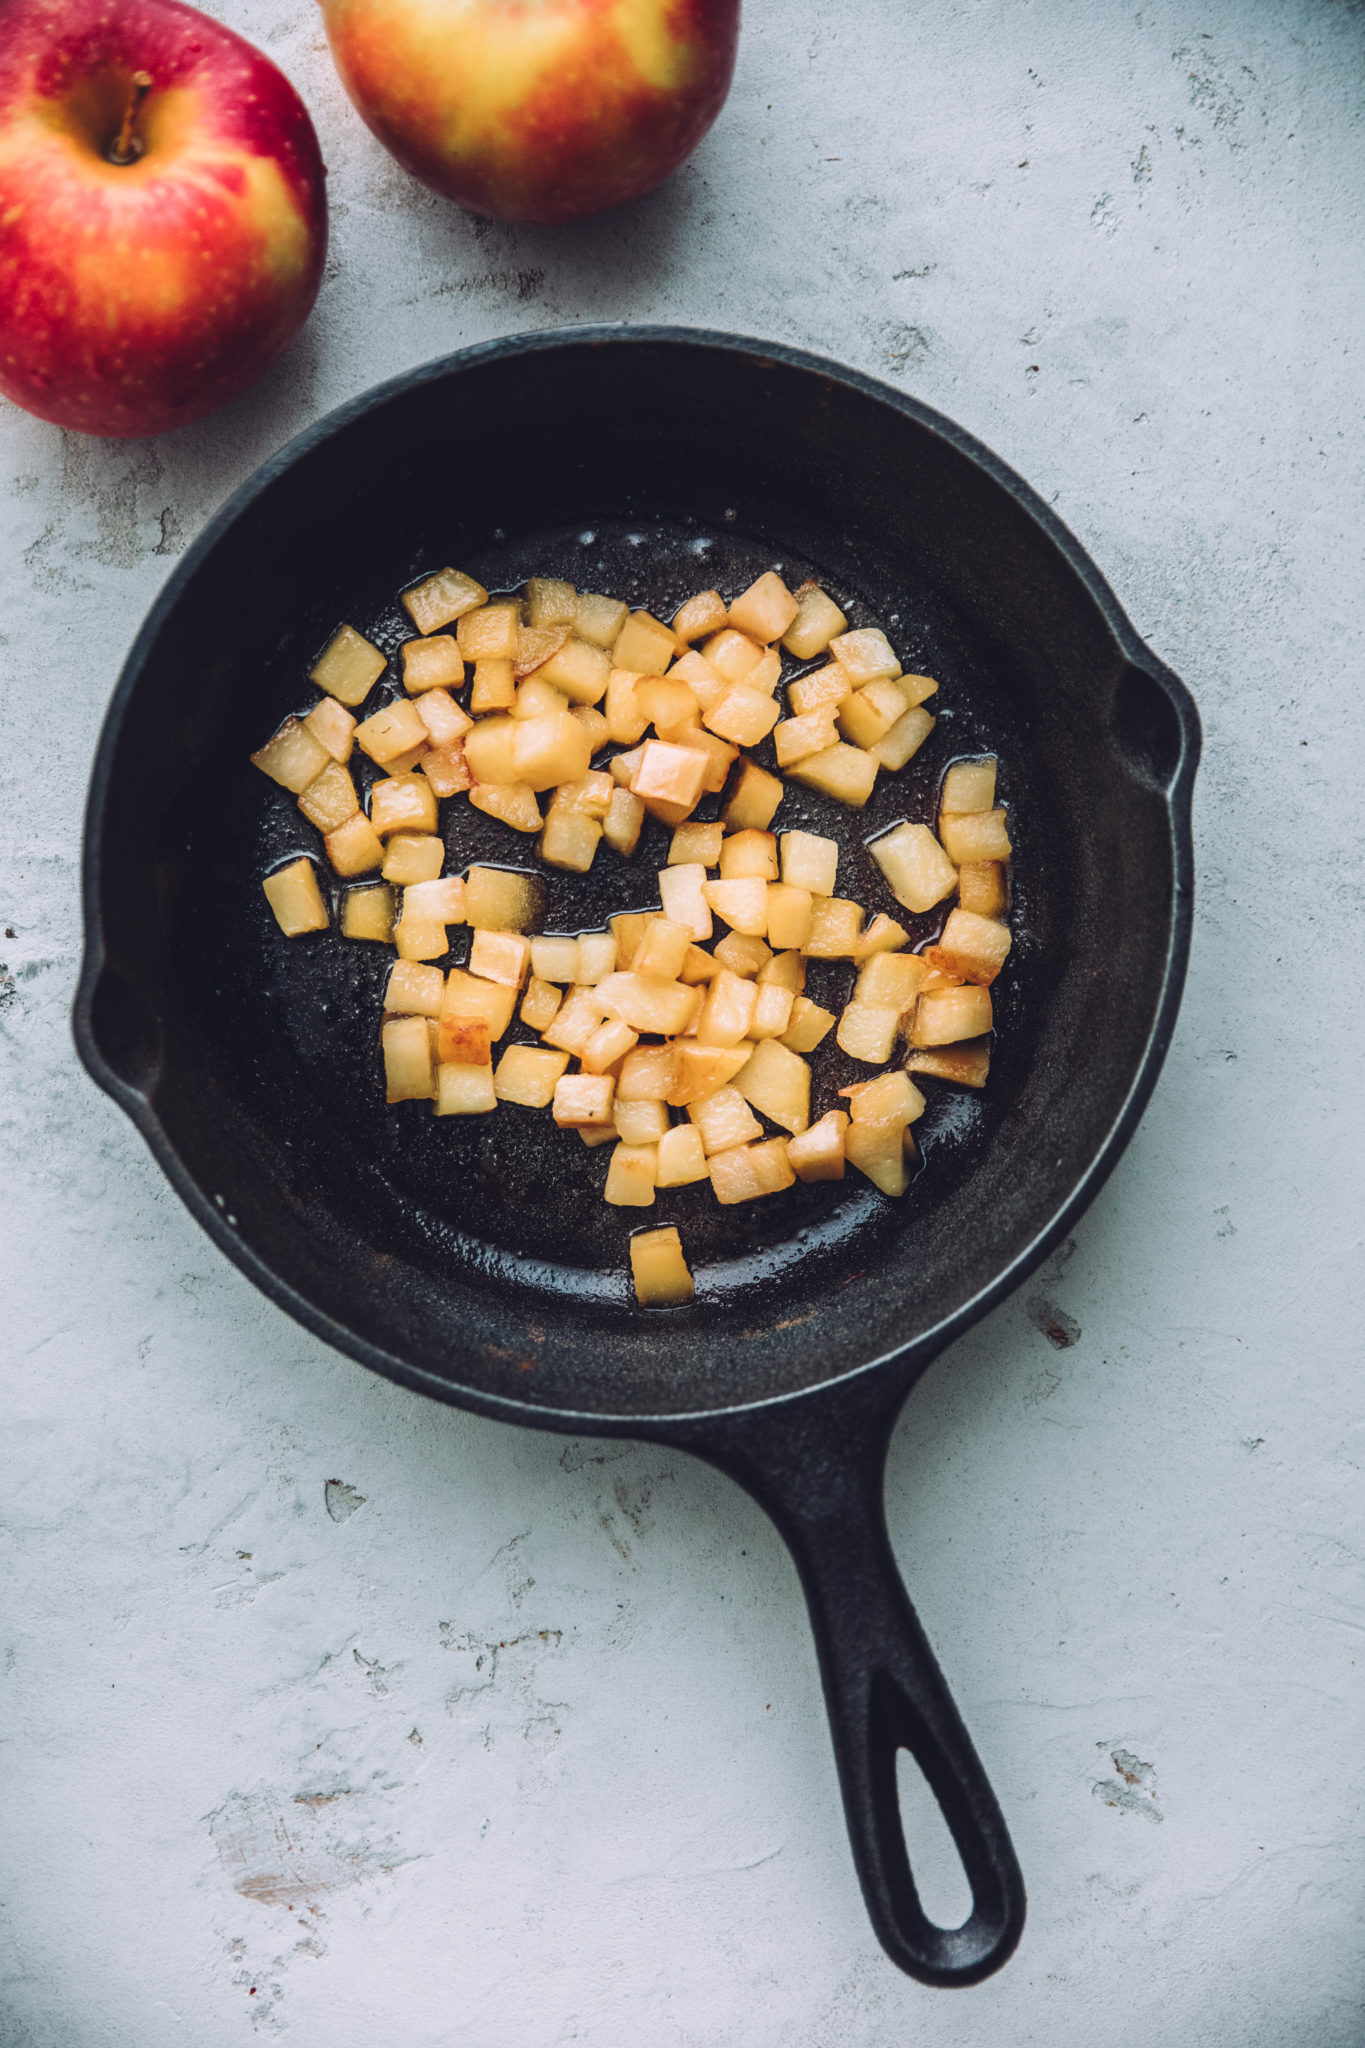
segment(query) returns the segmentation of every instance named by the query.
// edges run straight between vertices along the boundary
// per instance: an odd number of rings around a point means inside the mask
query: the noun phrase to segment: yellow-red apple
[[[329,40],[345,89],[370,129],[412,175],[477,212],[515,221],[563,222],[634,197],[666,178],[694,149],[724,104],[734,68],[741,0],[321,0]]]
[[[256,378],[292,341],[316,298],[326,248],[325,174],[311,120],[292,86],[268,59],[238,35],[178,0],[0,0],[0,392],[54,424],[102,435],[143,435],[182,425],[217,406]]]

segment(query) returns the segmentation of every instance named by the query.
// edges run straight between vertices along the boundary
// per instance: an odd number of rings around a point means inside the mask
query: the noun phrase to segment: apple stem
[[[116,140],[109,151],[109,160],[118,166],[132,164],[142,155],[145,145],[142,138],[135,132],[135,123],[143,102],[153,83],[151,75],[145,71],[137,71],[132,76],[121,127]]]

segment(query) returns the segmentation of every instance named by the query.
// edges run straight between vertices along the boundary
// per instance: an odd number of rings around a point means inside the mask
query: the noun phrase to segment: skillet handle
[[[1026,1906],[1024,1881],[997,1802],[904,1587],[887,1534],[883,1493],[886,1450],[904,1390],[896,1390],[893,1405],[877,1400],[799,1403],[804,1414],[795,1421],[770,1410],[764,1424],[708,1451],[772,1516],[793,1554],[804,1587],[816,1642],[854,1860],[874,1929],[891,1959],[912,1977],[935,1986],[966,1986],[984,1979],[1009,1959],[1021,1936]],[[897,1779],[897,1752],[910,1752],[935,1795],[960,1857],[972,1896],[972,1913],[961,1926],[945,1930],[929,1920],[919,1900],[903,1830]]]

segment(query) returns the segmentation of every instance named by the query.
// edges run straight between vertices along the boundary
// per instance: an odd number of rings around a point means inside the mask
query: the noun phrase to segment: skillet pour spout
[[[1025,484],[959,427],[904,394],[827,361],[771,344],[687,329],[598,327],[509,337],[406,373],[309,428],[236,493],[181,561],[139,633],[114,693],[93,769],[84,847],[85,955],[74,1028],[86,1068],[133,1119],[178,1192],[224,1253],[305,1327],[395,1382],[489,1416],[555,1430],[648,1438],[694,1451],[736,1477],[776,1520],[797,1562],[815,1627],[856,1865],[879,1938],[902,1969],[931,1984],[972,1984],[1001,1964],[1020,1938],[1025,1894],[1000,1811],[905,1595],[886,1534],[882,1497],[885,1448],[902,1401],[927,1363],[1030,1273],[1091,1201],[1137,1125],[1172,1035],[1188,953],[1193,862],[1190,809],[1200,730],[1189,693],[1142,643],[1077,542]],[[262,736],[315,698],[306,672],[343,618],[392,656],[411,630],[396,593],[449,563],[499,592],[551,575],[668,617],[698,588],[737,592],[768,567],[829,587],[852,624],[884,626],[907,669],[939,678],[937,727],[905,771],[881,778],[864,812],[788,786],[775,824],[838,839],[841,889],[874,909],[897,911],[866,842],[901,819],[932,820],[942,771],[955,756],[994,752],[1014,841],[1011,962],[999,982],[990,1083],[979,1096],[927,1081],[922,1173],[897,1203],[857,1175],[723,1210],[699,1187],[668,1191],[657,1220],[677,1223],[698,1285],[695,1303],[665,1311],[639,1309],[628,1282],[627,1224],[600,1200],[605,1161],[530,1111],[435,1120],[420,1103],[385,1107],[374,1050],[388,956],[329,931],[285,941],[261,894],[264,872],[315,847],[291,797],[247,765]],[[894,1760],[914,1754],[942,1808],[970,1881],[974,1908],[961,1929],[936,1929],[922,1913],[901,1828]],[[649,902],[668,839],[651,821],[633,864],[603,848],[587,876],[551,875],[546,930],[582,931]],[[448,865],[528,865],[526,844],[499,821],[453,803],[444,822]],[[814,1059],[820,1100],[856,1073],[829,1042]]]

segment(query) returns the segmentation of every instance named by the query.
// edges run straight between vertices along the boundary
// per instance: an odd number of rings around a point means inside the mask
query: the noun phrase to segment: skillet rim
[[[232,492],[183,555],[150,607],[122,665],[97,741],[83,827],[82,874],[83,959],[72,1011],[77,1054],[93,1080],[128,1114],[183,1203],[222,1252],[272,1301],[332,1347],[408,1389],[495,1419],[572,1434],[665,1438],[822,1397],[893,1364],[907,1386],[945,1348],[1019,1287],[1089,1206],[1118,1162],[1152,1094],[1174,1031],[1189,956],[1193,910],[1192,788],[1202,746],[1198,709],[1182,680],[1146,646],[1088,553],[1040,495],[981,441],[935,409],[878,379],[803,349],[702,327],[607,322],[538,330],[478,343],[406,370],[347,400],[294,435]],[[1087,1166],[1032,1239],[988,1283],[919,1337],[806,1387],[727,1406],[621,1414],[524,1402],[445,1379],[360,1337],[279,1277],[260,1254],[243,1242],[182,1160],[147,1095],[116,1073],[101,1051],[92,1015],[96,990],[107,962],[103,936],[101,852],[112,761],[122,721],[159,634],[193,575],[248,507],[302,458],[366,413],[486,360],[530,356],[564,347],[679,344],[803,370],[899,411],[962,455],[1009,496],[1063,560],[1095,606],[1121,657],[1163,691],[1178,722],[1181,749],[1175,769],[1159,790],[1170,827],[1174,878],[1160,1001],[1121,1106]]]

